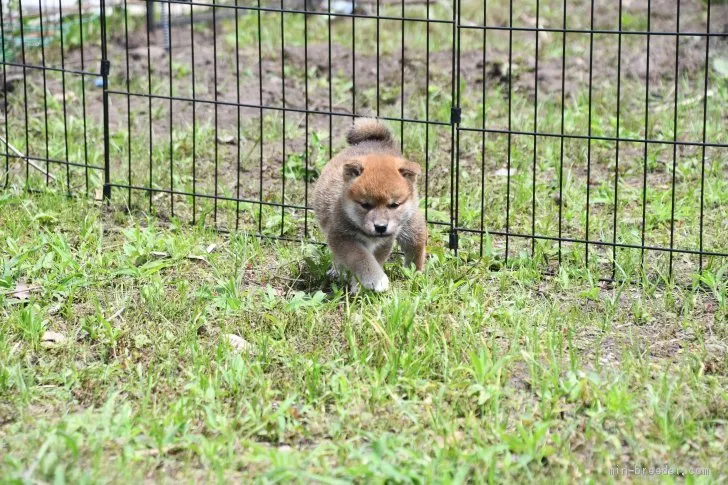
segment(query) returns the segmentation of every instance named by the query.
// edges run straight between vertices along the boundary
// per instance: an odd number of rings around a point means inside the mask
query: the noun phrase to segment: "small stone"
[[[228,341],[235,351],[240,352],[245,352],[251,354],[255,354],[255,349],[253,345],[241,337],[237,335],[233,334],[227,334]]]
[[[64,335],[60,333],[52,331],[46,331],[41,338],[41,346],[48,348],[54,347],[58,345],[63,343],[66,339]]]

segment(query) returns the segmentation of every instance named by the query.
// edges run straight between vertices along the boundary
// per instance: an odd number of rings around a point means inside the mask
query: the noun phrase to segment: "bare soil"
[[[261,111],[279,134],[278,140],[263,140],[263,183],[274,193],[281,186],[283,155],[306,152],[302,126],[307,122],[309,131],[327,132],[332,128],[331,147],[340,147],[352,113],[372,113],[377,103],[372,93],[378,84],[381,110],[398,115],[404,101],[406,118],[422,118],[409,112],[410,106],[426,98],[429,84],[448,94],[452,88],[453,51],[431,52],[428,58],[407,48],[378,59],[374,53],[356,51],[339,44],[312,43],[305,47],[286,46],[280,54],[259,57],[256,45],[239,46],[238,50],[225,41],[224,31],[195,28],[192,40],[190,25],[173,27],[171,57],[163,48],[162,30],[158,29],[148,37],[144,30],[131,33],[128,38],[122,32],[113,33],[108,52],[112,62],[110,90],[142,95],[111,94],[109,115],[112,134],[132,126],[132,137],[139,145],[148,143],[150,122],[153,142],[166,144],[170,130],[186,129],[193,123],[217,126],[220,179],[231,187],[235,186],[237,152],[254,150],[259,137],[258,122]],[[459,58],[460,76],[466,87],[463,98],[497,85],[511,86],[515,95],[533,96],[538,85],[539,94],[560,96],[564,69],[563,89],[567,97],[583,92],[590,82],[596,88],[616,82],[618,50],[614,35],[594,34],[594,62],[590,62],[590,51],[585,48],[577,55],[568,52],[565,69],[561,55],[554,55],[553,43],[561,44],[560,34],[551,32],[539,38],[538,70],[536,74],[535,32],[520,47],[512,52],[492,41],[486,50],[463,48]],[[677,71],[702,82],[706,37],[680,37],[677,56],[675,35],[654,35],[649,39],[650,83],[667,85]],[[648,79],[646,40],[635,41],[635,35],[624,34],[619,74],[625,79]],[[671,32],[678,28],[673,0],[653,0],[651,4],[650,29],[655,32]],[[705,6],[698,0],[682,0],[679,31],[705,32]],[[617,12],[612,3],[598,2],[594,14],[595,29],[613,30],[618,28]],[[99,123],[102,117],[102,91],[86,82],[86,115]],[[711,32],[725,32],[728,4],[712,5]],[[646,16],[647,0],[623,0],[625,13]],[[711,55],[728,50],[728,40],[724,37],[711,38]],[[447,132],[432,135],[443,139],[437,145],[442,157],[449,157],[450,147]],[[242,194],[257,195],[257,177],[246,176]],[[282,109],[313,110],[321,115],[286,112],[286,135],[281,137]],[[433,167],[432,181],[448,182],[448,167]],[[93,66],[98,57],[98,48],[87,45],[84,55],[87,66]],[[63,97],[59,78],[47,78],[48,92]],[[79,66],[81,53],[78,49],[66,55],[66,66]],[[567,43],[588,46],[583,34],[568,34]],[[589,6],[585,3],[582,18],[574,28],[588,28]],[[41,70],[27,71],[32,83],[40,84]],[[242,172],[258,171],[258,165],[241,167]],[[535,19],[521,17],[519,21],[535,26]],[[358,7],[372,14],[370,3]],[[148,102],[149,86],[156,97]],[[170,81],[172,96],[184,100],[170,101]],[[213,160],[205,161],[202,168],[213,165]],[[543,27],[562,28],[561,24]]]

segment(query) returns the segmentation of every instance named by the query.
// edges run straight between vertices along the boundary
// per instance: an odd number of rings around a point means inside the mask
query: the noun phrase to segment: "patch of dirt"
[[[132,138],[142,146],[148,144],[150,117],[155,146],[167,146],[171,131],[186,129],[196,120],[199,125],[216,125],[225,138],[233,137],[233,143],[217,142],[220,183],[235,191],[239,172],[236,163],[238,150],[258,158],[258,120],[263,112],[268,133],[277,133],[275,141],[268,136],[263,143],[263,175],[266,194],[281,194],[283,158],[305,152],[304,121],[308,118],[308,132],[331,133],[330,143],[334,150],[341,145],[353,112],[370,114],[375,107],[377,83],[382,110],[399,113],[399,104],[404,100],[406,117],[415,117],[406,110],[425,99],[427,64],[423,53],[406,50],[381,56],[337,44],[310,43],[307,49],[292,45],[259,60],[257,45],[241,45],[237,52],[220,26],[216,35],[208,28],[194,30],[194,48],[188,24],[172,28],[171,58],[164,49],[161,28],[148,37],[143,30],[126,37],[117,34],[108,45],[111,64],[110,89],[126,93],[128,79],[131,93],[148,94],[150,84],[157,98],[111,94],[109,116],[112,135],[132,125]],[[514,92],[533,97],[536,83],[541,94],[558,96],[562,88],[562,56],[547,55],[545,47],[562,41],[557,32],[541,36],[539,62],[536,70],[535,35],[513,52],[511,65],[507,49],[489,42],[484,63],[482,50],[464,50],[459,57],[460,75],[467,89],[461,94],[465,99],[498,84],[506,87],[510,81]],[[588,37],[582,34],[569,34],[566,40],[586,47],[578,53],[567,52],[564,85],[565,96],[573,96],[589,87],[589,62]],[[617,47],[616,36],[594,35],[595,60],[590,70],[594,89],[616,82]],[[649,79],[655,83],[669,81],[675,74],[675,35],[651,35]],[[622,35],[621,73],[626,79],[647,79],[645,40],[635,41],[636,35]],[[705,37],[679,38],[679,72],[701,80],[705,58]],[[443,102],[447,104],[452,80],[452,51],[430,52],[430,86],[443,90]],[[651,31],[668,32],[677,30],[673,0],[651,0]],[[679,31],[705,32],[705,8],[700,0],[682,0]],[[102,90],[94,87],[87,76],[86,115],[98,123],[102,118]],[[594,14],[597,29],[614,30],[618,28],[616,8],[599,1]],[[712,5],[711,32],[723,32],[728,14],[727,4]],[[646,17],[647,0],[624,0],[624,13]],[[258,181],[250,175],[241,178],[241,196],[258,197]],[[448,168],[441,164],[431,168],[430,182],[448,184]],[[281,117],[284,93],[286,109],[322,111],[307,117],[301,112],[286,112],[286,137],[282,137]],[[728,50],[728,39],[715,37],[711,41],[711,55]],[[87,46],[84,55],[87,66],[96,66],[99,47]],[[199,173],[211,173],[214,161],[207,156],[197,162]],[[48,91],[57,97],[63,92],[58,78],[48,78]],[[66,66],[79,67],[81,53],[77,50],[66,55]],[[444,158],[449,158],[450,140],[443,138],[435,150]],[[573,28],[582,28],[589,15],[575,16]],[[27,71],[33,82],[40,82],[41,70]],[[190,101],[168,101],[171,77],[173,95]],[[257,163],[239,169],[241,173],[258,171]],[[236,140],[239,119],[244,142]],[[77,105],[78,101],[66,95],[70,104]],[[525,22],[535,26],[535,19],[525,18]],[[574,10],[587,12],[588,4]],[[465,167],[469,161],[466,153],[462,158]],[[560,23],[544,27],[560,28]]]
[[[586,34],[567,33],[567,51],[564,69],[562,57],[544,57],[542,53],[546,44],[561,44],[561,34],[542,31],[539,46],[538,89],[546,93],[560,93],[562,88],[562,67],[565,73],[563,87],[566,96],[572,96],[589,85],[589,43]],[[668,34],[678,31],[675,0],[652,0],[650,7],[650,31],[658,33],[650,36],[649,59],[649,78],[651,83],[674,80],[676,57],[676,36]],[[593,86],[616,82],[619,53],[617,34],[594,34],[594,61],[591,65]],[[628,79],[647,80],[647,35],[623,34],[620,73]],[[527,42],[528,48],[512,51],[512,90],[533,94],[535,90],[533,77],[536,70],[535,34]],[[702,79],[705,62],[705,37],[685,36],[678,39],[678,73]],[[706,33],[707,14],[705,6],[700,0],[681,0],[679,32]],[[711,5],[711,32],[724,32],[726,37],[711,37],[710,57],[728,51],[728,4],[717,4]],[[509,53],[506,48],[486,50],[486,83],[490,79],[507,85],[509,73]],[[469,84],[483,85],[483,51],[461,53],[461,74]],[[617,9],[613,4],[595,6],[595,30],[618,31]],[[626,0],[622,12],[647,19],[647,0]],[[581,56],[568,52],[569,45],[576,42],[584,48]],[[525,18],[527,27],[536,27],[536,18]],[[439,66],[447,65],[449,61],[447,56],[439,55]],[[567,18],[567,29],[587,30],[588,26],[573,27]],[[563,24],[540,25],[544,28],[561,29]],[[641,29],[629,29],[623,25],[622,31]]]
[[[675,361],[682,353],[691,353],[700,356],[708,373],[725,375],[728,370],[725,359],[728,354],[728,346],[722,343],[720,331],[714,329],[716,302],[712,296],[707,294],[698,294],[695,299],[695,315],[702,317],[693,321],[703,323],[698,327],[682,324],[681,316],[663,307],[662,296],[657,294],[654,301],[648,303],[646,314],[636,315],[630,310],[635,303],[629,289],[619,295],[618,311],[613,320],[614,324],[607,332],[593,326],[586,326],[574,335],[574,346],[594,363],[598,355],[600,366],[611,367],[618,366],[622,359],[622,354],[628,352],[664,361]],[[616,290],[606,290],[603,298],[612,298]]]
[[[426,89],[424,76],[426,67],[422,53],[398,52],[380,57],[359,52],[338,44],[310,44],[308,48],[288,46],[283,50],[283,56],[265,57],[259,63],[257,46],[241,46],[238,51],[239,75],[235,56],[220,30],[216,47],[210,30],[194,32],[194,61],[189,25],[172,28],[172,60],[174,95],[192,99],[192,67],[195,72],[196,98],[233,104],[239,100],[242,105],[281,107],[285,83],[287,108],[306,109],[303,72],[307,56],[309,72],[308,109],[329,111],[328,76],[345,80],[353,79],[355,61],[356,92],[375,87],[378,78],[381,92],[400,87],[404,68],[404,98]],[[153,91],[163,96],[169,95],[170,59],[163,47],[162,31],[158,29],[148,38],[143,31],[130,34],[128,43],[123,35],[113,37],[108,50],[112,61],[111,90],[126,91],[126,79],[146,80],[151,68]],[[511,74],[514,90],[532,93],[534,89],[535,56],[532,49],[513,51],[512,75],[509,68],[507,50],[488,45],[485,80],[506,83]],[[671,79],[675,71],[675,35],[651,35],[649,56],[650,60],[649,76],[652,81]],[[595,61],[592,67],[593,84],[616,80],[616,36],[611,36],[608,41],[595,37]],[[679,47],[679,72],[701,76],[705,57],[705,37],[680,38]],[[643,79],[647,77],[645,42],[638,44],[627,42],[637,36],[624,34],[623,39],[622,72],[625,77]],[[568,95],[588,86],[589,50],[578,56],[567,54],[565,88]],[[541,54],[538,69],[538,87],[545,92],[561,92],[562,57],[545,57]],[[672,32],[677,29],[675,6],[673,0],[652,0],[651,5],[651,30],[655,32]],[[683,32],[704,32],[706,12],[701,0],[682,0],[679,29]],[[467,84],[483,84],[483,52],[478,50],[460,52],[460,71]],[[452,68],[452,51],[430,53],[431,82],[449,82]],[[595,11],[595,29],[617,29],[615,6],[598,4]],[[715,4],[711,12],[711,32],[726,31],[725,19],[728,15],[728,4]],[[112,96],[113,108],[110,113],[112,129],[126,125],[126,107],[117,96]],[[352,113],[351,98],[355,89],[347,87],[348,99],[334,96],[331,108],[332,112],[348,114]],[[646,16],[648,0],[624,0],[624,12],[638,16]],[[101,119],[101,92],[88,89],[89,114]],[[218,111],[218,125],[229,126],[237,122],[237,110],[220,107]],[[196,109],[198,120],[214,121],[214,105],[200,102]],[[191,120],[191,103],[175,103],[175,120]],[[143,112],[149,107],[146,98],[134,97],[131,104],[132,112]],[[727,38],[712,38],[711,53],[728,49]],[[67,66],[80,65],[80,51],[76,50],[66,56]],[[86,47],[86,65],[92,66],[98,47]],[[539,46],[561,42],[558,34],[548,33]],[[399,103],[399,95],[383,94],[380,99],[383,104]],[[241,116],[247,119],[258,115],[258,109],[242,108]],[[168,122],[161,116],[154,124],[164,131]],[[357,112],[374,109],[358,100]],[[320,116],[313,116],[314,122],[323,126],[329,123]],[[129,68],[127,73],[125,52],[128,48]],[[526,18],[526,23],[535,26],[535,19]],[[282,72],[283,63],[289,72],[285,77]],[[49,89],[57,88],[49,78]],[[562,25],[544,25],[555,29]],[[41,75],[34,71],[31,76]]]

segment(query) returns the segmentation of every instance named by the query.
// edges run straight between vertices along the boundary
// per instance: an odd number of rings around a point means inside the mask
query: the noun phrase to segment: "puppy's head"
[[[356,224],[362,232],[371,237],[384,237],[396,234],[404,221],[408,219],[412,212],[417,209],[415,192],[417,176],[421,174],[420,165],[398,157],[383,155],[369,155],[358,159],[347,161],[343,168],[343,176],[347,186],[344,202],[344,209],[350,220]]]

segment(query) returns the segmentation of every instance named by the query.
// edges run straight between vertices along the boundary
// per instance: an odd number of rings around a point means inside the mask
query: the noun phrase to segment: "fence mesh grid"
[[[213,2],[101,0],[3,1],[0,12],[3,86],[3,186],[39,190],[47,188],[109,200],[111,204],[226,230],[244,230],[261,236],[321,242],[310,208],[309,192],[323,164],[343,146],[345,132],[355,115],[377,115],[394,128],[406,156],[424,166],[421,191],[433,246],[446,246],[468,257],[487,258],[497,265],[521,258],[537,258],[550,271],[563,261],[593,267],[603,279],[617,279],[639,268],[682,276],[723,265],[728,254],[726,222],[728,178],[726,4],[705,0],[552,1],[302,0]]]

